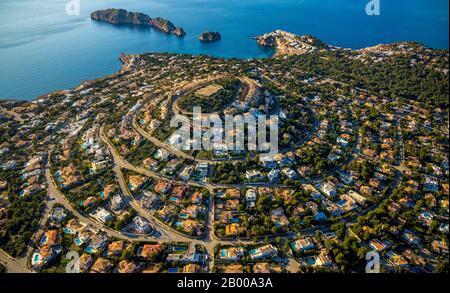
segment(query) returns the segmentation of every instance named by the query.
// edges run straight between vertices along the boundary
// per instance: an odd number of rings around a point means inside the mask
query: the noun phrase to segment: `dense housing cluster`
[[[278,31],[261,38],[280,50],[274,58],[255,60],[222,59],[203,56],[164,54],[122,55],[123,67],[116,74],[83,83],[75,88],[42,96],[31,102],[0,101],[0,246],[24,271],[59,272],[66,270],[66,254],[73,250],[80,255],[79,268],[80,272],[322,272],[363,272],[365,267],[365,254],[369,251],[379,252],[383,272],[431,272],[448,271],[448,217],[449,213],[448,148],[448,52],[428,49],[416,43],[399,43],[358,50],[342,49],[326,45],[310,36],[300,37]],[[224,148],[211,151],[179,150],[176,146],[178,139],[170,125],[171,117],[180,113],[190,116],[193,106],[200,106],[217,115],[238,114],[245,116],[274,115],[279,116],[279,153],[273,157],[264,157],[261,150],[246,151]]]

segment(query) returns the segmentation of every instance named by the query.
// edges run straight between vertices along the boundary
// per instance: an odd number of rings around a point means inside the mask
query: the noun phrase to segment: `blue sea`
[[[83,81],[113,73],[120,68],[119,53],[169,52],[180,53],[203,54],[229,58],[259,58],[271,56],[272,51],[258,46],[251,37],[278,29],[282,29],[298,34],[311,34],[326,42],[340,47],[359,48],[385,43],[400,41],[418,41],[434,48],[448,49],[449,20],[448,16],[449,0],[381,0],[381,16],[366,16],[365,7],[369,0],[121,0],[80,0],[80,15],[72,16],[66,14],[66,5],[69,0],[0,0],[0,99],[12,98],[29,100],[55,90],[71,88]],[[107,8],[119,8],[146,13],[152,17],[161,16],[184,28],[188,34],[182,39],[153,30],[130,27],[116,27],[108,24],[92,22],[89,16],[92,11]],[[222,32],[222,41],[211,44],[201,44],[197,39],[199,34],[206,30]]]

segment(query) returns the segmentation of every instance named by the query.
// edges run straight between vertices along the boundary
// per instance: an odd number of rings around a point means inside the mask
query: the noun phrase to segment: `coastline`
[[[4,99],[0,97],[0,105],[7,103],[34,103],[47,98],[51,95],[61,92],[62,93],[75,89],[86,83],[94,82],[114,76],[121,73],[125,67],[131,64],[126,62],[126,57],[136,55],[142,55],[156,53],[163,53],[177,55],[188,55],[192,57],[206,55],[200,53],[196,54],[188,54],[173,52],[144,52],[136,54],[128,54],[121,52],[118,57],[121,62],[121,66],[112,73],[90,79],[83,80],[75,84],[74,86],[62,89],[53,90],[30,99],[12,98],[6,98]],[[299,55],[308,53],[311,51],[302,52],[296,52],[288,48],[277,39],[274,45],[263,45],[259,44],[259,40],[265,35],[249,37],[254,40],[261,47],[269,48],[273,51],[269,57],[253,57],[249,58],[237,57],[218,57],[207,55],[214,58],[219,58],[227,60],[233,59],[248,60],[258,60],[263,59],[278,58],[282,56],[293,55]],[[436,49],[429,47],[424,44],[413,41],[406,41],[402,42],[384,43],[356,49],[352,48],[343,48],[323,43],[329,48],[334,49],[340,49],[354,51],[360,51],[367,50],[381,46],[387,46],[402,43],[415,43],[423,46],[428,49],[448,51],[448,49]],[[265,34],[266,35],[277,33],[285,33],[297,37],[306,37],[293,34],[279,30]]]

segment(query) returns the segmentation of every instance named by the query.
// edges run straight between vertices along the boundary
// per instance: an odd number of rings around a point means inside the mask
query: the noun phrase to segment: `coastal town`
[[[121,55],[122,67],[117,73],[81,83],[77,87],[48,94],[29,101],[0,100],[0,272],[67,272],[71,259],[67,256],[74,251],[80,258],[69,272],[90,273],[259,273],[366,272],[366,253],[373,251],[379,255],[381,272],[397,273],[448,272],[449,200],[449,131],[448,50],[433,50],[416,43],[396,43],[354,50],[327,45],[313,36],[299,36],[279,30],[256,38],[259,45],[275,49],[273,58],[241,60],[179,54],[157,53]],[[213,150],[184,150],[177,146],[180,139],[170,122],[175,115],[184,114],[192,125],[193,107],[201,107],[205,114],[278,117],[279,152],[267,158],[262,150],[234,150],[224,146]],[[171,27],[168,32],[182,35],[182,29]],[[236,131],[219,135],[236,137]]]

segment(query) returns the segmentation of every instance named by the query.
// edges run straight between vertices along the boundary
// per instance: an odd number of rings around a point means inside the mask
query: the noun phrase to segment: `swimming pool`
[[[314,257],[309,257],[304,260],[308,265],[313,266],[314,266],[315,262],[315,261]]]
[[[347,203],[347,201],[345,200],[339,200],[337,203],[338,206],[342,207],[346,205]]]
[[[70,229],[65,227],[64,229],[63,227],[63,232],[66,234],[71,234],[74,232]]]
[[[188,214],[182,213],[180,215],[179,213],[179,218],[186,219],[190,216],[186,215]]]
[[[77,238],[74,240],[74,241],[77,246],[79,246],[83,244],[83,241],[81,239]]]
[[[95,252],[94,248],[93,248],[90,246],[88,246],[84,251],[87,253],[91,254]]]
[[[40,259],[40,255],[37,253],[36,252],[33,256],[32,261],[33,259],[33,263],[38,263]]]
[[[227,258],[228,256],[228,251],[225,249],[221,249],[220,252],[220,256],[223,258]]]
[[[187,250],[187,248],[185,247],[174,247],[172,248],[174,252],[183,252]]]
[[[40,244],[41,242],[41,245],[45,244],[47,241],[47,235],[44,235],[42,238]]]

